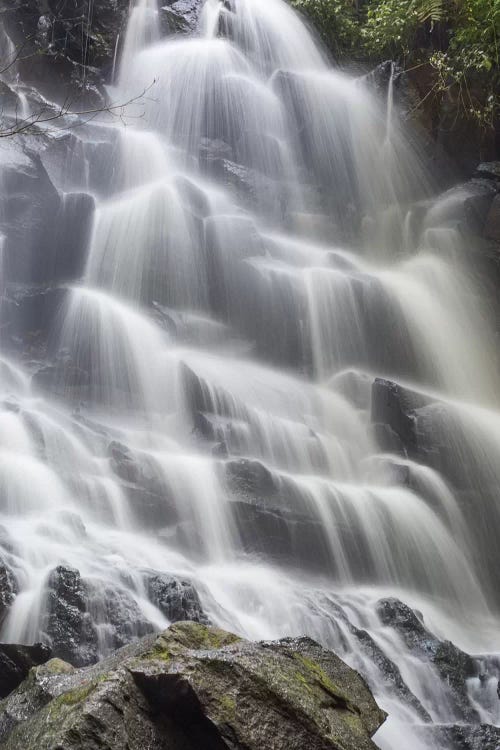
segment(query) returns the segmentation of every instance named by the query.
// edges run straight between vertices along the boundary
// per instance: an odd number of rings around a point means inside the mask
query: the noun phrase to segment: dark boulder
[[[17,688],[27,676],[32,667],[40,665],[44,663],[50,658],[51,652],[50,648],[43,644],[39,643],[32,646],[0,643],[0,698],[4,698]]]
[[[208,619],[202,609],[198,594],[193,586],[189,581],[181,580],[169,575],[153,572],[146,574],[145,581],[149,600],[173,623],[186,620],[208,624]]]
[[[18,592],[18,584],[15,576],[11,568],[4,559],[0,556],[0,626],[4,619],[10,606],[13,602]]]
[[[78,666],[94,663],[98,657],[98,640],[97,633],[88,610],[88,597],[85,585],[78,570],[60,565],[50,573],[47,583],[46,616],[45,630],[50,642],[53,655]]]
[[[0,744],[4,750],[122,750],[125,746],[132,750],[175,748],[186,750],[221,750],[228,747],[240,750],[375,750],[371,737],[385,719],[361,677],[334,655],[307,638],[289,639],[272,643],[248,643],[229,633],[195,623],[186,622],[174,625],[157,638],[149,637],[119,652],[89,669],[72,670],[56,659],[33,671],[29,679],[0,706]]]

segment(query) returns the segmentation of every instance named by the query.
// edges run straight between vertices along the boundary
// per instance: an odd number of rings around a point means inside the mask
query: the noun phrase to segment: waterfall
[[[77,569],[90,586],[99,629],[98,655],[110,651],[104,603],[112,587],[126,591],[145,624],[159,629],[169,622],[146,594],[145,573],[156,571],[188,577],[198,589],[204,611],[215,623],[254,639],[307,634],[330,647],[365,675],[389,718],[374,739],[383,750],[428,750],[442,746],[420,731],[427,720],[441,725],[461,721],[442,678],[381,620],[379,600],[394,596],[418,610],[433,633],[476,655],[499,649],[499,598],[493,574],[498,563],[500,417],[493,334],[456,232],[446,221],[447,205],[435,201],[433,180],[421,158],[418,142],[398,123],[392,72],[387,98],[380,102],[367,80],[334,70],[299,16],[282,0],[206,0],[196,34],[163,36],[157,0],[135,0],[108,95],[115,101],[133,102],[122,118],[99,117],[73,133],[63,129],[41,155],[42,165],[59,192],[92,217],[87,234],[70,222],[70,234],[84,234],[85,260],[68,283],[62,283],[42,369],[37,369],[37,351],[22,355],[5,345],[0,362],[0,552],[16,575],[19,591],[1,626],[2,639],[30,641],[46,636],[48,576],[59,564]],[[440,450],[402,447],[397,431],[382,441],[373,387],[376,378],[394,381],[416,399],[410,415],[398,417],[414,439],[430,428]],[[498,722],[499,710],[490,681],[486,688],[474,677],[469,694],[483,721]],[[398,694],[382,677],[382,659],[390,659],[405,686]],[[0,270],[8,276],[13,266],[0,233]],[[71,159],[56,156],[65,139],[71,139]]]

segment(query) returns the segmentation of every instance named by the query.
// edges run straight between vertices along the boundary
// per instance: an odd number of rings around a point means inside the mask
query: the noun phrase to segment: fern
[[[432,24],[442,21],[448,16],[449,10],[448,3],[444,0],[413,0],[412,7],[416,14],[420,23],[424,23],[430,20]]]

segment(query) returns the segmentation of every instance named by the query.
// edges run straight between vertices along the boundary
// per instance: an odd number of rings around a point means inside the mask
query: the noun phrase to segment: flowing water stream
[[[165,571],[192,579],[211,620],[253,639],[306,633],[332,648],[367,677],[389,719],[374,738],[380,748],[417,750],[442,746],[420,732],[425,712],[439,725],[460,721],[432,664],[416,658],[395,630],[381,623],[376,602],[394,595],[423,614],[427,628],[473,654],[494,653],[500,646],[497,590],[500,462],[500,419],[494,346],[480,292],[472,283],[461,238],[445,219],[451,196],[437,202],[417,144],[401,127],[394,112],[392,83],[386,100],[379,101],[368,78],[348,76],[332,68],[302,20],[281,0],[206,0],[196,35],[161,38],[156,0],[138,0],[131,11],[109,101],[132,101],[123,119],[103,116],[82,127],[70,160],[48,172],[62,195],[91,194],[96,205],[82,279],[68,286],[51,330],[50,349],[55,359],[49,397],[32,374],[31,364],[6,351],[0,362],[0,526],[20,590],[1,629],[2,640],[32,641],[43,636],[46,579],[57,564],[74,567],[93,584],[101,654],[109,648],[100,602],[112,586],[126,588],[147,621],[159,629],[169,622],[147,598],[142,572]],[[476,500],[470,512],[436,468],[382,450],[370,421],[373,378],[385,376],[425,393],[454,416],[449,462],[466,465]],[[470,697],[485,723],[500,720],[494,675],[470,680]],[[405,701],[387,685],[380,653],[395,663],[415,701]],[[370,653],[360,647],[360,633],[368,632],[374,645]],[[124,477],[119,464],[124,455],[135,476]],[[398,481],[402,471],[411,473],[410,485]]]

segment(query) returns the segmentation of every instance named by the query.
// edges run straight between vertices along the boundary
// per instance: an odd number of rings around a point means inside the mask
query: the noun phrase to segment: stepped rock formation
[[[108,0],[6,0],[0,10],[1,120],[0,173],[0,641],[42,646],[4,647],[5,693],[51,650],[54,659],[36,670],[1,704],[0,747],[123,747],[126,730],[130,747],[266,747],[378,747],[384,750],[496,750],[500,722],[498,546],[500,475],[498,163],[480,164],[468,180],[455,184],[429,167],[428,153],[398,111],[399,83],[391,64],[378,75],[352,76],[334,68],[299,16],[282,0]],[[330,649],[362,675],[388,718],[383,722],[362,681],[322,648]],[[159,717],[165,687],[176,682],[175,699]],[[216,633],[211,626],[238,633],[245,641]]]

